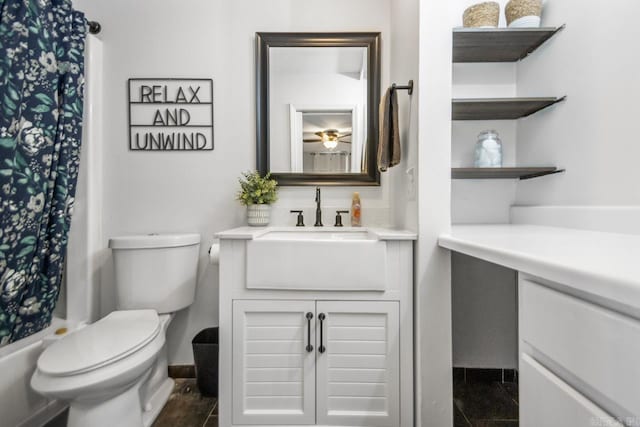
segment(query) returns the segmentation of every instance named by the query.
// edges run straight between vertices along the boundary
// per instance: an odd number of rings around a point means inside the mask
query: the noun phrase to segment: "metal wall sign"
[[[213,150],[214,146],[213,135],[213,79],[189,79],[131,78],[128,83],[129,113],[129,149],[136,151],[196,151]]]

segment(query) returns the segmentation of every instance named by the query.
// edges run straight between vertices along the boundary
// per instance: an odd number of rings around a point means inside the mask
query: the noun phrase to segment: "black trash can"
[[[192,343],[194,355],[195,367],[198,388],[203,396],[218,397],[218,379],[219,327],[211,327],[201,331],[193,338]]]

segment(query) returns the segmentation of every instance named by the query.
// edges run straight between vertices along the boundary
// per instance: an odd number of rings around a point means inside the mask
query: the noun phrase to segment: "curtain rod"
[[[101,31],[101,25],[99,22],[95,21],[88,21],[89,32],[92,34],[99,34]]]

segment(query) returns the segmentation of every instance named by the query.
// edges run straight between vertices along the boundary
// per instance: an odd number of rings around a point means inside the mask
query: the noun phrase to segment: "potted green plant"
[[[247,207],[247,218],[249,226],[265,226],[269,224],[270,218],[270,205],[277,200],[277,181],[271,178],[269,173],[263,177],[256,171],[243,172],[239,182],[241,187],[237,197],[240,202]]]

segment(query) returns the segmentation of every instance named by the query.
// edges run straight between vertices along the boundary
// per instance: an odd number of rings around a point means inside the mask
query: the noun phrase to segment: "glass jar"
[[[486,167],[502,167],[502,143],[496,131],[494,130],[488,130],[482,132],[479,134],[475,149],[475,157],[474,166],[479,168]]]

